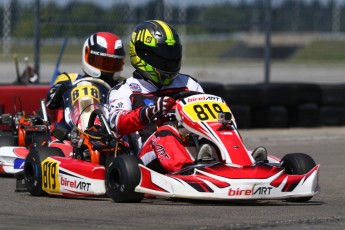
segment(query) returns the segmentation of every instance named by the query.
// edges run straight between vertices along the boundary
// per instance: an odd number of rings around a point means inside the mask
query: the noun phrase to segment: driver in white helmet
[[[204,92],[197,80],[188,75],[179,73],[181,65],[182,51],[181,43],[178,35],[172,27],[163,21],[155,20],[143,22],[136,26],[132,35],[130,43],[130,57],[131,63],[135,70],[132,77],[128,78],[110,91],[109,98],[109,114],[110,124],[120,136],[128,135],[132,137],[137,141],[138,151],[138,156],[142,159],[143,163],[149,167],[167,172],[172,172],[181,169],[184,165],[189,164],[194,162],[190,155],[184,147],[181,140],[179,133],[175,127],[168,125],[160,126],[157,130],[156,118],[162,115],[166,115],[175,105],[175,100],[170,97],[180,91],[191,91]]]
[[[121,71],[122,73],[125,57],[125,52],[122,41],[117,35],[107,32],[97,32],[88,37],[85,41],[82,52],[82,67],[84,75],[76,73],[61,73],[56,79],[53,86],[50,89],[47,96],[47,107],[50,109],[56,109],[64,106],[62,96],[67,89],[71,87],[71,83],[82,78],[89,77],[100,79],[107,83],[110,89],[111,88],[126,78],[120,77]],[[107,104],[107,99],[108,91],[105,86],[102,93],[101,102],[103,104]]]

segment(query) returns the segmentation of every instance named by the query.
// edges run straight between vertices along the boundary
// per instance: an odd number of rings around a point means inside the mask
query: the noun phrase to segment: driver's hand
[[[173,108],[176,103],[176,102],[173,98],[169,97],[159,97],[155,105],[143,107],[140,112],[140,120],[141,120],[143,124],[147,124],[153,120],[154,119],[160,116],[165,115]]]
[[[50,94],[48,99],[47,106],[50,109],[55,109],[60,107],[63,106],[63,101],[62,97],[65,92],[70,88],[70,85],[65,82],[60,82],[54,86],[53,87],[50,91]]]
[[[68,84],[64,82],[61,82],[59,87],[57,88],[56,93],[56,97],[60,98],[69,88],[70,88],[72,87]]]

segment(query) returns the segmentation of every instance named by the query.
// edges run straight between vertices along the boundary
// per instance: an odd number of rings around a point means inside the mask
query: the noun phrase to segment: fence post
[[[265,48],[264,52],[265,66],[265,82],[266,84],[269,83],[270,79],[270,63],[271,39],[271,0],[264,0],[265,2],[264,9],[265,7]]]
[[[40,73],[39,75],[40,69],[40,22],[41,24],[40,17],[40,0],[35,0],[35,7],[34,12],[35,12],[34,31],[34,68],[36,73],[38,77],[38,83],[40,79]]]
[[[11,19],[10,21],[11,15],[11,1],[9,0],[5,0],[3,4],[3,29],[2,41],[3,55],[4,57],[8,57],[10,53],[11,43]]]

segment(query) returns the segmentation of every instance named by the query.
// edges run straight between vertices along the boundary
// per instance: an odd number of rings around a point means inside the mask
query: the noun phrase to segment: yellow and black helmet
[[[155,20],[149,20],[137,25],[132,35],[130,43],[130,57],[131,63],[136,70],[140,72],[143,77],[159,85],[166,85],[170,84],[180,71],[182,55],[182,46],[177,32],[169,25],[163,21]]]

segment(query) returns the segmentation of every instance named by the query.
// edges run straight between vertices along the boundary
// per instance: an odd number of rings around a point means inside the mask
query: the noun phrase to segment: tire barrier
[[[207,82],[200,82],[205,92],[222,97],[227,102],[235,117],[239,129],[262,128],[277,128],[300,127],[337,126],[345,126],[345,84],[322,84],[293,82],[285,83],[277,82],[265,84],[264,83],[250,84],[226,84]]]
[[[345,126],[345,84],[323,84],[291,82],[287,83],[270,83],[266,84],[262,83],[254,84],[225,84],[213,82],[200,82],[205,92],[222,97],[229,105],[235,117],[239,129],[262,128],[277,128],[300,127],[335,126]],[[39,108],[39,99],[44,98],[49,88],[49,85],[35,85],[31,86],[11,85],[0,85],[0,115],[3,113],[15,113],[22,109],[28,114]]]

